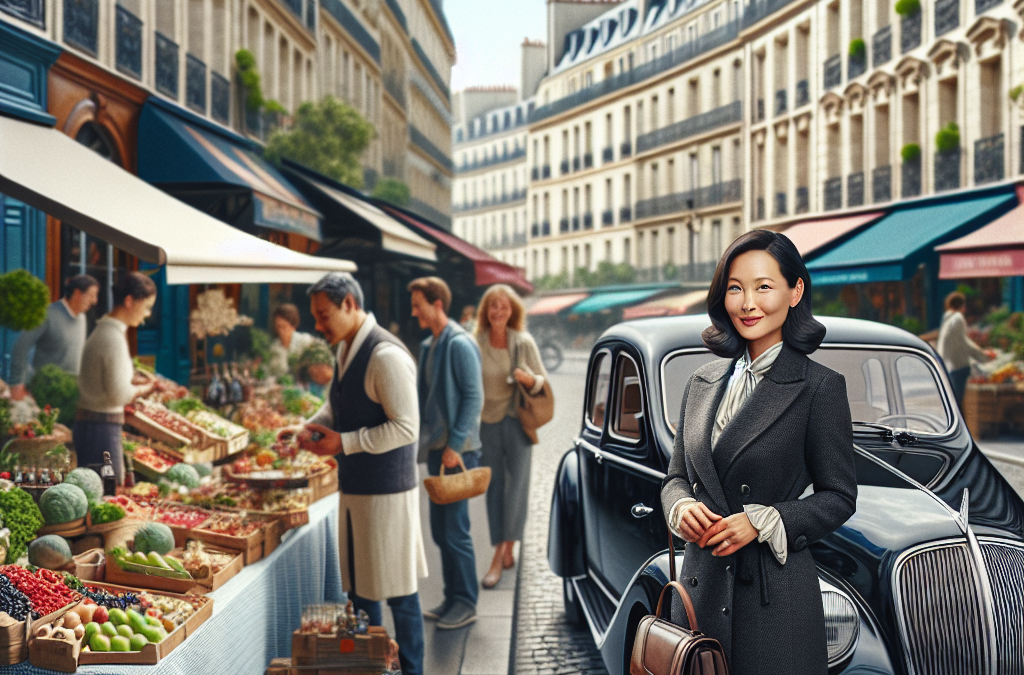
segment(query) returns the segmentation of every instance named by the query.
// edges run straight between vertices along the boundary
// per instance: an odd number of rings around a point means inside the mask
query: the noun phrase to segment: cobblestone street
[[[586,364],[585,355],[581,354],[579,358],[568,358],[551,379],[556,401],[556,415],[551,424],[540,432],[540,443],[535,447],[533,457],[529,514],[520,556],[510,669],[510,673],[530,675],[606,674],[605,669],[588,628],[570,626],[566,621],[563,603],[562,580],[551,572],[547,560],[548,520],[554,479],[560,458],[570,446],[580,426]]]

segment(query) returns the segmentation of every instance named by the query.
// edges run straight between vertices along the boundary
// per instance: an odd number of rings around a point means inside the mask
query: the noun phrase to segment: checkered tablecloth
[[[310,523],[286,533],[284,541],[269,557],[245,568],[224,586],[210,595],[214,599],[213,616],[167,657],[154,666],[115,666],[105,665],[79,666],[78,673],[109,673],[113,675],[262,675],[272,658],[291,656],[291,633],[298,627],[303,606],[340,600],[342,591],[337,542],[338,496],[334,494],[326,497],[310,506]],[[47,675],[56,672],[37,668],[27,661],[15,666],[0,666],[0,675]]]

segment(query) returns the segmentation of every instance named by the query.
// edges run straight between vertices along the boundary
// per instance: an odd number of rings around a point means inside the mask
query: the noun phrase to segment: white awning
[[[33,206],[146,262],[165,265],[168,284],[233,283],[313,283],[330,271],[355,271],[356,265],[350,261],[311,256],[281,247],[239,230],[176,199],[127,172],[57,130],[0,116],[0,191]]]
[[[308,176],[302,177],[327,195],[374,226],[380,231],[382,248],[391,251],[430,261],[436,261],[436,245],[415,233],[372,204],[352,196]]]

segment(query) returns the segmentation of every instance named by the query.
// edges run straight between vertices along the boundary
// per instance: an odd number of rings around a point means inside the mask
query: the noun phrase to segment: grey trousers
[[[517,417],[505,417],[502,421],[494,424],[481,423],[480,433],[482,444],[481,466],[490,467],[492,474],[486,500],[491,543],[495,546],[505,541],[521,541],[523,536],[527,513],[532,451],[532,446],[525,434]]]

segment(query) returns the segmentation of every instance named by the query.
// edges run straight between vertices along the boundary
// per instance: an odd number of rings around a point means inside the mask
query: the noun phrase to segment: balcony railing
[[[620,223],[630,222],[632,219],[632,211],[630,206],[624,206],[619,208],[619,219]]]
[[[593,213],[587,213],[583,215],[583,228],[586,230],[592,229],[594,222]]]
[[[571,220],[571,227],[572,231],[579,231],[581,224],[581,220],[579,216],[573,216]]]
[[[572,158],[572,171],[575,172],[580,170],[581,166],[581,158],[579,156]]]
[[[884,203],[892,200],[892,169],[891,165],[875,167],[872,171],[872,203]]]
[[[608,226],[613,225],[614,221],[614,214],[612,209],[607,209],[602,212],[602,226]]]
[[[921,169],[921,159],[919,157],[913,161],[905,162],[901,165],[901,197],[906,198],[915,197],[920,195],[922,190]]]
[[[527,234],[524,230],[523,232],[514,233],[510,236],[506,234],[502,236],[500,240],[494,239],[491,243],[488,248],[495,250],[509,249],[527,245]]]
[[[632,152],[632,146],[630,141],[625,141],[620,144],[620,158],[626,158],[631,156]]]
[[[835,54],[824,61],[823,70],[824,76],[823,83],[824,89],[828,90],[839,86],[842,82],[842,61],[841,54]]]
[[[560,174],[563,175],[568,174],[570,170],[570,164],[568,159],[563,159],[560,163]]]
[[[740,21],[733,21],[683,44],[662,56],[636,67],[593,84],[581,90],[546,105],[535,108],[529,115],[529,121],[533,123],[572,109],[606,95],[645,80],[728,43],[739,36]]]
[[[961,152],[958,147],[957,149],[950,151],[936,153],[934,166],[935,172],[935,192],[950,190],[961,188]]]
[[[205,63],[191,54],[186,54],[186,106],[202,114],[206,115],[206,67]]]
[[[743,15],[742,26],[745,29],[755,24],[766,17],[790,4],[794,0],[753,0],[745,5]]]
[[[756,107],[754,115],[754,122],[759,122],[765,120],[765,102],[763,98],[758,98],[756,102]]]
[[[809,210],[809,190],[807,186],[800,186],[796,188],[796,196],[794,213],[797,214],[807,213]]]
[[[1004,176],[1004,160],[1005,146],[1003,133],[987,138],[976,140],[974,151],[974,180],[976,184],[980,184],[1003,180]]]
[[[551,233],[551,228],[550,221],[546,220],[542,222],[541,229],[541,236],[549,236]]]
[[[774,216],[779,217],[787,215],[787,195],[784,191],[775,193],[774,206]]]
[[[798,108],[809,103],[810,99],[809,92],[809,81],[806,79],[801,79],[796,84],[795,108]]]
[[[614,148],[610,146],[606,147],[602,150],[602,163],[608,163],[614,161]]]
[[[421,149],[442,166],[450,171],[454,171],[454,166],[452,160],[439,148],[435,145],[420,131],[415,127],[410,124],[409,127],[410,139],[412,143]]]
[[[922,12],[919,11],[914,14],[902,17],[900,23],[900,37],[901,53],[905,53],[921,45],[922,21]]]
[[[530,236],[535,238],[540,236],[540,225],[537,223],[532,223],[530,231]]]
[[[465,162],[456,168],[456,172],[468,172],[517,160],[526,156],[526,152],[525,148],[516,148],[511,152],[507,152],[497,156],[493,155],[486,157],[481,160],[475,160],[472,162]],[[538,167],[533,167],[531,171],[531,176],[533,180],[537,180],[537,176],[539,171]]]
[[[178,99],[179,81],[179,58],[178,45],[161,33],[155,32],[155,84],[157,90],[173,99]]]
[[[980,14],[992,8],[1001,4],[1003,0],[976,0],[975,5],[975,13]]]
[[[787,103],[787,89],[780,89],[775,92],[775,109],[774,111],[775,117],[786,113],[788,108]]]
[[[702,113],[655,131],[644,134],[637,137],[637,153],[643,152],[717,128],[742,121],[742,102],[736,101],[724,106]]]
[[[765,200],[763,196],[756,197],[754,212],[752,216],[753,220],[758,221],[764,220],[766,216],[765,209]]]
[[[593,167],[593,153],[589,152],[584,154],[583,161],[583,165],[584,169]]]
[[[949,32],[959,27],[960,19],[960,4],[959,0],[936,0],[935,5],[935,36],[937,37]]]
[[[544,164],[542,168],[541,175],[542,179],[547,179],[551,177],[551,168],[549,164]]]
[[[339,0],[320,0],[321,7],[334,17],[350,36],[379,64],[381,60],[381,56],[379,44],[366,29],[358,18]],[[418,45],[417,41],[413,40],[414,50]],[[301,8],[298,14],[301,16]],[[299,0],[290,0],[294,2]]]
[[[396,0],[386,0],[386,4],[387,6],[403,29],[407,35],[409,31],[407,19],[405,14]]]
[[[861,171],[847,175],[847,207],[856,207],[864,204],[864,188],[865,174]]]
[[[892,56],[892,28],[890,24],[876,31],[872,38],[872,67],[877,68],[891,60]]]
[[[527,191],[525,188],[521,190],[514,190],[510,193],[504,193],[500,196],[488,197],[478,201],[464,202],[460,205],[453,205],[453,212],[463,212],[489,208],[524,201],[527,196]]]
[[[383,81],[384,88],[400,107],[406,108],[406,98],[404,82],[401,74],[393,71],[384,72]]]
[[[142,71],[142,30],[143,24],[141,20],[118,3],[116,7],[115,22],[115,38],[116,66],[119,71],[136,79],[140,79]]]
[[[636,219],[641,219],[683,212],[742,200],[742,179],[736,179],[729,181],[715,184],[683,192],[638,201],[636,205]]]
[[[0,11],[32,24],[40,28],[45,28],[45,18],[46,4],[44,0],[0,0]]]
[[[308,30],[315,33],[316,23],[316,0],[306,0],[306,5],[305,24]]]
[[[824,183],[824,211],[836,210],[842,208],[842,185],[843,181],[841,177],[827,179]]]
[[[867,65],[867,55],[862,53],[862,54],[856,56],[852,54],[848,56],[847,77],[850,80],[860,76],[866,71]]]
[[[224,124],[228,124],[230,120],[230,83],[225,77],[216,72],[211,71],[211,116],[216,120]]]
[[[562,217],[559,222],[559,233],[568,233],[570,230],[570,222],[568,217]]]
[[[99,0],[64,0],[63,6],[64,16],[63,26],[64,42],[96,56],[98,48]]]

